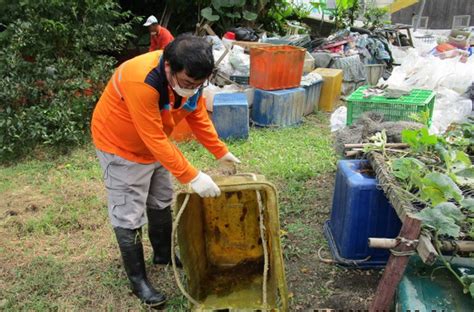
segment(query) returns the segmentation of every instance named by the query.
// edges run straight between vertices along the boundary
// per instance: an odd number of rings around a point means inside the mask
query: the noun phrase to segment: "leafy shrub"
[[[251,6],[255,7],[257,1],[253,0],[249,1],[243,0],[213,0],[209,6],[204,8],[200,12],[202,17],[211,22],[217,22],[218,29],[223,32],[235,26],[239,21],[245,20],[250,22],[256,20],[258,15],[256,13],[246,10]]]
[[[298,3],[291,1],[285,0],[276,1],[270,8],[267,15],[267,18],[262,20],[267,29],[271,30],[283,36],[286,32],[288,27],[287,22],[289,20],[295,20],[300,21],[306,17],[310,14],[313,7],[311,5],[303,3]]]
[[[128,12],[122,13],[118,4],[111,0],[44,0],[34,1],[25,0],[17,3],[17,9],[8,12],[21,12],[21,16],[2,16],[1,20],[11,20],[0,36],[0,161],[7,161],[24,155],[38,145],[43,145],[67,148],[82,143],[88,138],[90,117],[94,105],[113,69],[114,59],[108,55],[122,48],[131,36],[130,30],[134,20]],[[16,1],[8,4],[14,6]]]
[[[390,19],[388,17],[388,10],[385,8],[371,7],[365,12],[364,17],[365,21],[364,22],[364,27],[367,28],[374,29],[390,23]]]

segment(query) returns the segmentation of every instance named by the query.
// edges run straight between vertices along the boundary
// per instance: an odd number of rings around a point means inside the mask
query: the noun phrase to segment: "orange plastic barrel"
[[[253,87],[265,90],[275,90],[299,87],[302,76],[306,49],[292,46],[286,46],[274,46],[252,47],[250,50],[250,79],[249,83]]]

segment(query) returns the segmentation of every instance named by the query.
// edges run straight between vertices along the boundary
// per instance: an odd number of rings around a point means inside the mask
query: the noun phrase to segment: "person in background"
[[[157,50],[162,50],[174,39],[173,35],[169,31],[169,30],[164,27],[160,26],[156,17],[151,14],[143,25],[143,26],[148,27],[150,34],[150,43],[149,52]]]
[[[144,303],[151,306],[157,306],[166,302],[166,296],[154,289],[146,276],[141,227],[148,222],[148,234],[153,250],[153,264],[171,264],[171,249],[173,184],[171,174],[182,184],[188,184],[201,197],[220,197],[220,190],[211,177],[195,168],[169,138],[173,128],[185,118],[197,139],[224,167],[240,162],[219,138],[206,110],[203,89],[214,68],[214,60],[211,46],[205,39],[190,35],[180,35],[163,50],[143,54],[125,62],[117,68],[95,107],[91,125],[92,137],[103,173],[104,180],[108,195],[108,206],[109,218],[114,230],[122,257],[123,263],[134,294]],[[173,254],[178,265],[180,260]]]

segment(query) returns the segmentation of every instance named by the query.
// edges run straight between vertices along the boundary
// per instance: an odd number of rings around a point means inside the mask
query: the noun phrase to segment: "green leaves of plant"
[[[469,197],[464,199],[460,202],[460,203],[462,207],[466,209],[471,212],[474,212],[474,199],[473,197]]]
[[[472,167],[468,168],[462,170],[455,173],[455,175],[457,182],[461,185],[466,185],[472,187],[470,188],[474,188],[474,167],[470,166]]]
[[[250,12],[246,10],[244,10],[242,16],[245,19],[249,21],[254,21],[257,17],[258,15],[256,13]]]
[[[212,0],[212,5],[216,8],[225,7],[229,8],[234,7],[240,7],[244,6],[246,1],[244,0]]]
[[[471,275],[463,275],[461,278],[462,283],[463,281],[464,287],[464,293],[470,293],[471,297],[474,298],[474,275],[470,274]]]
[[[421,179],[422,175],[426,172],[426,166],[422,162],[415,158],[409,157],[405,157],[407,158],[403,158],[395,159],[392,163],[392,171],[394,176],[401,180],[407,182],[408,186],[408,191],[415,185],[419,186],[421,183]]]
[[[433,172],[426,175],[422,180],[423,186],[420,191],[420,195],[422,199],[426,201],[430,201],[434,205],[441,203],[450,199],[454,199],[458,202],[462,200],[462,192],[453,180],[448,176],[444,174],[436,172]]]
[[[206,19],[212,22],[217,21],[221,18],[217,15],[213,15],[213,11],[211,7],[207,7],[201,10],[201,15]]]
[[[438,138],[434,135],[430,135],[427,128],[425,127],[418,130],[403,129],[402,134],[402,142],[407,144],[416,152],[422,152],[427,150],[431,147],[435,146],[438,142]]]
[[[433,228],[436,229],[437,233],[441,235],[447,235],[453,237],[458,237],[460,233],[460,227],[456,223],[461,221],[465,219],[465,217],[458,207],[452,203],[444,202],[439,204],[432,209],[428,208],[423,209],[417,216],[420,217],[424,224]]]
[[[212,0],[212,6],[207,7],[201,10],[201,15],[207,20],[213,22],[220,20],[225,23],[226,18],[230,18],[233,24],[235,19],[240,19],[242,18],[248,21],[252,21],[257,20],[258,14],[249,11],[244,9],[246,2],[245,0]],[[217,12],[214,14],[213,8]]]
[[[241,18],[241,14],[238,12],[229,12],[225,13],[225,15],[226,16],[233,19],[236,18],[238,19]]]
[[[343,10],[346,10],[353,7],[356,3],[357,0],[336,0],[337,6]]]

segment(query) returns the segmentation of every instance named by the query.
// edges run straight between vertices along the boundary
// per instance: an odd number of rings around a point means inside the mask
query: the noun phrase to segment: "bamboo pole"
[[[369,143],[354,143],[350,144],[344,144],[344,146],[346,149],[357,148],[361,148],[372,145]],[[408,148],[409,146],[408,144],[402,143],[387,143],[386,142],[385,147],[400,148]]]

